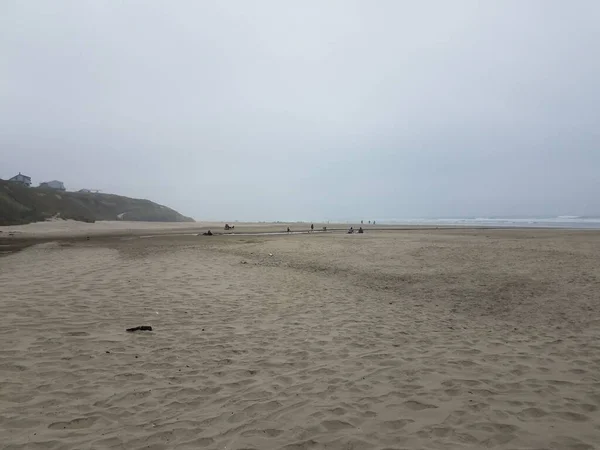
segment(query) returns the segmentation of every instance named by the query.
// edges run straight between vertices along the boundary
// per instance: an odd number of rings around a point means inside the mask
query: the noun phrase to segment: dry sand
[[[328,234],[259,237],[255,236],[118,238],[62,243],[45,243],[0,259],[0,447],[7,449],[306,449],[594,449],[600,442],[600,233],[538,230],[484,231],[433,230],[429,231],[371,232],[364,235]],[[153,332],[125,333],[125,327],[151,324]]]

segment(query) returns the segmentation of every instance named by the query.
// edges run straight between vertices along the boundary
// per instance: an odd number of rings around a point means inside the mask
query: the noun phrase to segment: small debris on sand
[[[126,329],[127,332],[144,331],[153,331],[152,327],[150,326],[137,326],[139,327],[135,327]]]

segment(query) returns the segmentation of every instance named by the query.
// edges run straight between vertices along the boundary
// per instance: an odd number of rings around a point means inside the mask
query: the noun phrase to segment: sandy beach
[[[299,449],[595,449],[600,442],[600,232],[556,230],[451,230],[367,231],[364,235],[348,235],[342,232],[271,236],[219,236],[169,235],[143,238],[144,228],[91,239],[44,242],[0,258],[0,449]],[[48,234],[42,223],[27,236],[46,239],[73,235],[71,229]],[[125,328],[150,324],[154,331],[127,333]],[[154,231],[181,231],[155,225]],[[90,233],[83,223],[78,238]]]

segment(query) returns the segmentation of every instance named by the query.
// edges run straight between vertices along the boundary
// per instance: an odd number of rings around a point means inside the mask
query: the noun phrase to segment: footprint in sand
[[[414,422],[414,420],[408,419],[398,419],[400,420],[387,421],[383,422],[382,426],[390,430],[399,430],[403,428],[407,425]]]
[[[477,422],[468,425],[467,428],[471,430],[483,431],[493,433],[504,433],[502,434],[510,433],[514,433],[518,431],[519,427],[511,424],[492,422]]]
[[[542,409],[533,407],[531,408],[527,408],[518,413],[517,416],[521,419],[539,418],[548,415],[548,413]]]
[[[586,412],[594,412],[598,410],[598,407],[594,405],[590,404],[581,404],[579,405],[580,409],[581,409]]]
[[[50,429],[79,429],[88,428],[92,426],[98,419],[97,417],[91,417],[87,418],[77,418],[72,420],[68,422],[54,422],[47,427]]]
[[[429,404],[422,403],[417,401],[412,400],[410,401],[404,402],[404,406],[412,410],[417,411],[428,409],[438,408],[438,406]]]
[[[355,427],[351,424],[347,422],[336,420],[328,420],[330,421],[325,421],[320,425],[323,425],[329,432],[333,432],[345,429],[354,429]]]
[[[589,417],[586,415],[578,413],[567,411],[561,411],[554,413],[554,415],[563,419],[566,420],[577,422],[584,422],[589,420]]]
[[[273,438],[278,436],[282,434],[283,432],[282,430],[274,429],[265,429],[261,430],[255,429],[257,430],[248,430],[240,434],[244,437],[262,436],[266,436],[270,438]]]
[[[321,445],[316,441],[312,439],[308,440],[289,444],[283,447],[283,449],[290,450],[306,450],[310,449],[323,448],[323,446]]]
[[[126,380],[129,381],[138,381],[142,380],[146,378],[147,377],[143,374],[137,373],[139,374],[131,373],[123,373],[125,374],[121,374],[114,376],[115,380],[122,381]]]

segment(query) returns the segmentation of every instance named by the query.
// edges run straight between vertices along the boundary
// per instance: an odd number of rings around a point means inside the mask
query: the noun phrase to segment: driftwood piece
[[[144,331],[151,331],[153,330],[151,326],[139,326],[135,327],[126,329],[127,332]]]

